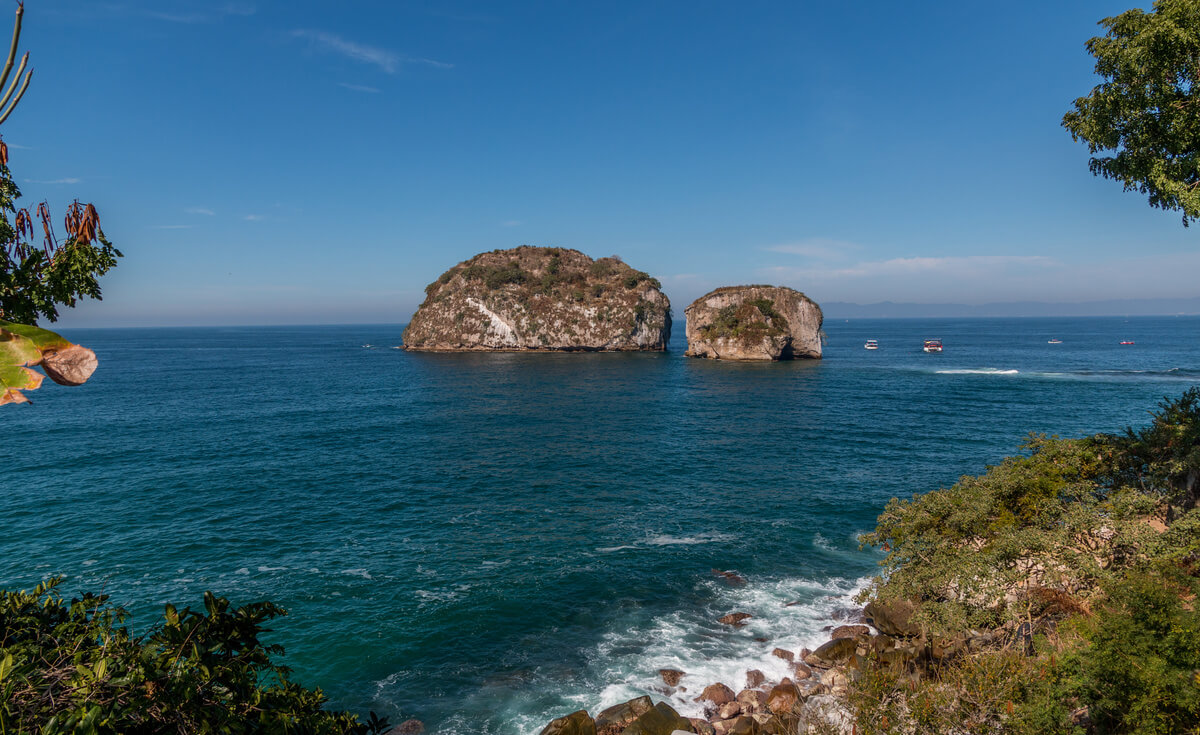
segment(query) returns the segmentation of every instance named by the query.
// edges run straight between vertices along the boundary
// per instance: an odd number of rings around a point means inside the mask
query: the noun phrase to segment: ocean
[[[199,607],[204,589],[243,603],[267,598],[290,610],[267,639],[285,646],[297,681],[324,689],[336,707],[424,721],[432,733],[536,733],[551,719],[582,707],[592,710],[648,692],[691,714],[699,687],[720,680],[738,689],[749,667],[782,677],[785,663],[769,652],[820,643],[832,611],[847,604],[875,571],[880,554],[857,544],[889,499],[944,487],[1015,452],[1029,431],[1074,437],[1143,425],[1159,401],[1200,383],[1200,317],[828,321],[825,360],[742,365],[685,358],[681,322],[668,354],[411,354],[400,351],[401,325],[163,329],[66,330],[65,335],[96,350],[101,366],[89,384],[74,389],[50,385],[30,394],[34,405],[5,407],[6,467],[0,479],[0,588],[24,588],[61,574],[67,594],[101,590],[132,611],[134,627],[150,624],[166,602]],[[665,691],[659,668],[683,669],[686,693]],[[737,610],[754,615],[743,629],[720,625],[715,618]],[[734,588],[712,570],[736,570],[749,584]],[[926,337],[945,341],[942,355],[921,352]]]

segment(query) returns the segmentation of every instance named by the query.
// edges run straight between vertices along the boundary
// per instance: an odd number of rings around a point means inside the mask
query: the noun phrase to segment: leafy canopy
[[[95,208],[91,204],[81,205],[77,200],[69,208],[64,222],[68,236],[61,244],[55,236],[47,203],[43,203],[36,209],[45,235],[41,244],[33,242],[33,218],[27,209],[18,209],[15,202],[21,195],[7,164],[7,147],[0,141],[0,317],[9,321],[32,324],[43,317],[52,322],[57,320],[59,304],[72,308],[80,298],[102,298],[98,278],[116,265],[116,259],[122,255],[103,235]]]
[[[1182,211],[1184,226],[1200,217],[1200,89],[1200,0],[1156,0],[1150,13],[1137,8],[1101,21],[1108,33],[1088,40],[1087,49],[1096,59],[1095,72],[1105,79],[1087,96],[1078,98],[1061,122],[1074,139],[1086,142],[1092,157],[1088,166],[1093,174],[1121,182],[1126,190],[1146,194],[1152,207]]]
[[[77,200],[68,208],[64,220],[66,239],[61,244],[55,235],[48,204],[44,202],[37,206],[37,216],[42,226],[44,236],[41,244],[34,244],[34,218],[28,209],[18,209],[15,202],[22,196],[8,167],[8,146],[0,140],[0,319],[34,325],[40,316],[56,322],[58,305],[74,306],[80,297],[100,298],[98,278],[114,266],[121,254],[105,237],[99,226],[99,216],[93,204],[81,205]],[[27,52],[22,58],[12,83],[0,98],[0,123],[7,119],[21,99],[30,82],[32,70],[25,72],[29,57]],[[9,53],[0,73],[0,89],[4,86],[12,70],[20,38],[24,4],[18,1]],[[17,87],[24,71],[23,82]]]
[[[286,612],[267,601],[232,609],[228,600],[205,593],[203,610],[165,608],[163,619],[145,637],[135,637],[121,624],[127,613],[110,605],[106,595],[86,595],[66,602],[57,592],[58,579],[28,591],[0,591],[0,732],[101,734],[184,733],[363,735],[385,731],[387,722],[373,715],[364,724],[348,713],[325,710],[325,695],[291,681],[289,670],[270,661],[283,650],[260,640],[268,622]]]

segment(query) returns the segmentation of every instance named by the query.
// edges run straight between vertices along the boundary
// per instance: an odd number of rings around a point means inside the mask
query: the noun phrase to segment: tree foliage
[[[1181,211],[1184,225],[1200,217],[1200,19],[1200,0],[1156,0],[1150,13],[1137,8],[1101,21],[1108,33],[1088,40],[1087,49],[1096,59],[1095,71],[1105,79],[1087,96],[1078,98],[1061,123],[1075,139],[1086,142],[1092,156],[1089,166],[1093,174],[1121,182],[1126,190],[1144,193],[1153,207]]]
[[[123,624],[126,612],[109,604],[107,596],[90,594],[66,602],[57,592],[59,580],[50,580],[31,591],[0,592],[0,732],[92,735],[158,733],[294,733],[362,735],[384,732],[388,723],[372,715],[364,724],[351,714],[324,710],[325,696],[291,681],[289,670],[270,661],[284,652],[280,646],[263,644],[259,636],[270,631],[265,625],[286,612],[267,601],[233,608],[228,600],[205,593],[203,610],[165,608],[163,619],[145,636],[135,637]]]
[[[48,203],[43,202],[36,207],[36,216],[40,222],[43,236],[40,243],[36,241],[33,215],[28,208],[18,208],[16,204],[21,194],[8,167],[9,155],[7,144],[0,140],[0,319],[34,325],[41,316],[52,322],[57,320],[59,305],[73,307],[80,298],[101,298],[98,278],[116,265],[116,259],[122,255],[104,236],[95,206],[76,201],[68,207],[64,220],[65,239],[60,242],[54,230]],[[32,71],[26,72],[18,92],[13,95],[30,56],[27,52],[23,57],[12,84],[0,100],[0,124],[12,113],[28,86]],[[9,77],[18,47],[24,5],[18,4],[9,55],[0,75],[0,89]]]

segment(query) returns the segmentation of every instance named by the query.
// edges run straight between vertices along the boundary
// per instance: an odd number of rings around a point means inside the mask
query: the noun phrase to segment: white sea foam
[[[644,543],[649,546],[694,545],[731,540],[734,538],[727,534],[712,532],[707,532],[693,536],[677,537],[665,534],[657,535],[647,539]]]
[[[831,543],[823,536],[819,532],[814,534],[813,541],[813,545],[818,548],[829,551],[833,551],[835,550]]]
[[[89,559],[82,562],[82,566],[89,566],[93,565],[97,563],[97,560],[93,559]]]
[[[827,628],[842,623],[832,618],[835,609],[854,606],[853,597],[869,580],[832,579],[820,582],[796,578],[771,581],[752,581],[744,587],[732,588],[713,578],[699,583],[712,594],[711,602],[702,608],[683,609],[648,620],[618,619],[588,655],[588,670],[582,678],[563,683],[569,688],[560,693],[560,703],[554,710],[521,718],[520,732],[536,733],[546,722],[570,709],[585,708],[592,712],[646,694],[657,700],[666,700],[684,716],[701,716],[703,706],[693,701],[704,686],[721,681],[737,691],[745,686],[747,670],[758,669],[775,682],[791,674],[791,663],[772,654],[777,647],[799,654],[802,648],[815,648],[829,639]],[[735,628],[718,623],[717,618],[734,610],[751,614],[744,627]],[[666,686],[657,671],[666,667],[686,672],[679,689]]]
[[[609,553],[624,550],[640,548],[635,545],[620,545],[620,546],[596,548],[596,551],[602,553]]]
[[[432,591],[428,590],[415,590],[414,595],[423,601],[428,602],[442,602],[452,600],[458,597],[458,592],[451,590]]]
[[[360,577],[368,580],[372,579],[372,577],[366,568],[355,568],[351,569],[342,570],[341,574]]]
[[[949,369],[937,370],[935,374],[960,375],[1018,375],[1020,370],[1014,369],[980,368],[981,369]]]
[[[249,569],[245,567],[243,567],[236,570],[234,574],[246,575],[250,574],[249,573]]]
[[[264,572],[283,571],[289,569],[286,567],[274,567],[263,565],[257,567],[258,572]]]

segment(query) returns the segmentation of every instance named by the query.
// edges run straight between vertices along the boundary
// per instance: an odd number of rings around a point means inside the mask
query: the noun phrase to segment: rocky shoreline
[[[667,701],[656,701],[648,694],[608,707],[593,716],[583,709],[553,720],[541,730],[541,735],[670,735],[681,732],[702,735],[792,735],[796,733],[853,733],[853,712],[847,700],[850,682],[858,677],[868,656],[907,667],[924,654],[924,642],[916,639],[919,632],[910,622],[911,607],[871,603],[865,608],[837,608],[824,626],[829,639],[814,650],[775,648],[771,654],[786,663],[788,675],[774,680],[759,669],[746,669],[743,681],[694,681],[694,676],[683,670],[667,668],[656,671],[664,686],[659,692],[673,698],[683,695],[703,708],[701,717],[684,717]],[[742,628],[753,615],[733,610],[716,621],[733,628]],[[747,583],[736,573],[713,570],[732,585]]]

